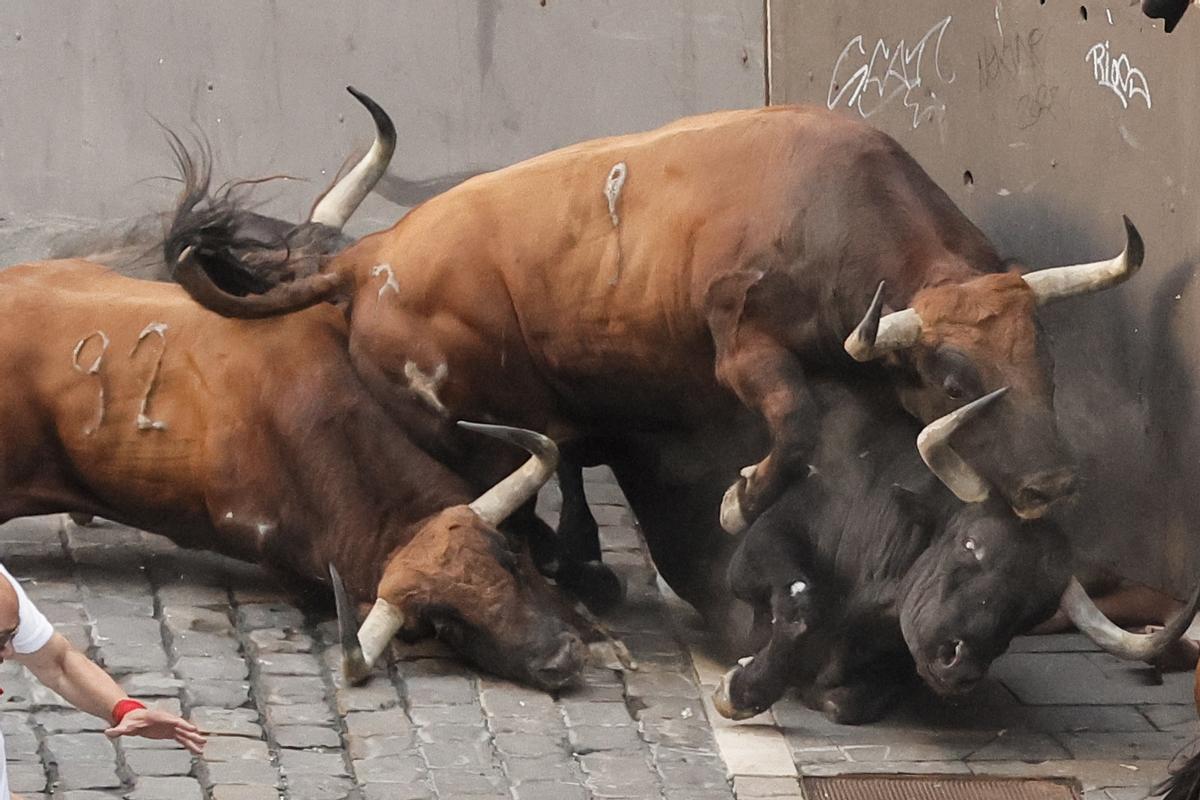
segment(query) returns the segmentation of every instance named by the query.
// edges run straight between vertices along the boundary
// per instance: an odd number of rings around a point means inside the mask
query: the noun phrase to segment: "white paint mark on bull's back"
[[[105,392],[103,378],[99,373],[106,353],[111,342],[105,331],[97,330],[79,339],[72,352],[72,366],[74,370],[82,374],[96,376],[99,383],[98,396],[98,410],[97,417],[93,425],[84,429],[84,435],[92,435],[104,421],[105,413]],[[80,358],[87,343],[95,338],[99,338],[101,344],[100,351],[90,366],[85,368],[80,362]]]
[[[614,228],[619,226],[619,217],[617,211],[617,205],[627,174],[627,164],[622,161],[612,167],[605,182],[604,193],[607,201],[610,218]]]
[[[273,522],[263,521],[255,524],[255,529],[257,536],[257,547],[260,553],[265,553],[266,548],[269,540],[276,532],[278,526]]]
[[[79,340],[73,350],[72,357],[73,367],[80,372],[94,375],[99,372],[103,358],[111,342],[106,333],[98,329]],[[90,366],[86,370],[78,362],[83,349],[88,341],[98,336],[101,341],[101,351]]]
[[[134,424],[138,430],[152,430],[163,431],[167,430],[167,422],[160,420],[153,420],[148,414],[148,407],[151,395],[157,382],[166,348],[166,334],[168,324],[160,322],[150,322],[140,333],[129,354],[132,360],[144,340],[152,336],[158,336],[161,342],[161,346],[139,406],[139,410]]]
[[[948,84],[955,82],[956,74],[945,75],[941,63],[941,44],[953,16],[947,16],[930,27],[910,48],[903,38],[890,47],[882,38],[878,39],[868,55],[863,34],[853,37],[842,50],[834,65],[827,94],[827,107],[831,110],[843,104],[866,119],[885,108],[899,96],[905,108],[913,110],[913,129],[936,112],[946,110],[945,104],[937,100],[935,89],[937,82]],[[925,55],[932,41],[932,77],[926,67]],[[926,90],[930,102],[926,105],[917,89]]]
[[[1133,67],[1127,54],[1112,57],[1109,40],[1092,45],[1085,56],[1085,61],[1091,63],[1093,68],[1093,76],[1098,85],[1109,89],[1120,99],[1123,108],[1127,108],[1134,97],[1141,95],[1148,109],[1153,108],[1148,81],[1141,69]]]
[[[425,373],[414,361],[406,361],[404,368],[404,374],[409,383],[409,387],[415,394],[438,414],[445,416],[448,412],[437,394],[448,375],[448,365],[444,362],[438,364],[431,373]]]
[[[376,296],[381,299],[388,290],[399,294],[399,285],[395,277],[394,272],[390,264],[382,263],[372,268],[370,273],[372,277],[377,277],[381,275],[386,275],[386,279],[379,289]]]
[[[619,228],[620,218],[617,209],[623,187],[627,178],[628,170],[626,163],[622,161],[615,164],[611,169],[605,181],[603,192],[607,202],[610,219],[615,232],[616,267],[613,277],[608,284],[615,285],[620,276],[622,268],[622,258]]]

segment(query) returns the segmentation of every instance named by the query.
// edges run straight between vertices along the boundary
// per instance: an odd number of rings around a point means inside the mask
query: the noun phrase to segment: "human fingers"
[[[175,740],[193,754],[200,755],[203,751],[206,742],[206,738],[199,734],[181,730],[175,734]]]

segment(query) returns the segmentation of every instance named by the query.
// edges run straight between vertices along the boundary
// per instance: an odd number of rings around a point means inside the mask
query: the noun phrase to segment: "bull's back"
[[[92,503],[147,525],[163,514],[195,522],[207,518],[215,491],[255,491],[269,491],[270,487],[252,485],[271,464],[253,464],[270,456],[260,434],[270,426],[265,403],[277,391],[280,375],[292,368],[299,374],[298,342],[288,348],[285,326],[224,319],[195,305],[178,286],[129,279],[84,261],[55,261],[15,267],[0,273],[0,319],[5,329],[0,344],[0,370],[17,377],[0,400],[0,413],[21,423],[12,427],[4,420],[5,450],[18,454],[37,447],[41,464],[6,464],[5,491],[10,495],[39,494]]]
[[[690,375],[697,389],[712,383],[712,346],[704,313],[705,297],[714,279],[733,270],[783,267],[796,258],[796,226],[810,173],[837,169],[830,154],[878,133],[820,110],[795,107],[726,112],[685,119],[655,131],[581,143],[473,179],[414,210],[393,229],[368,238],[347,253],[361,274],[384,262],[396,271],[398,301],[430,317],[448,312],[492,326],[498,305],[511,315],[513,332],[522,338],[541,371],[567,387],[587,386],[627,400],[631,389],[644,393],[663,375],[663,394],[680,395],[680,377]],[[603,382],[593,387],[586,381],[603,374]]]

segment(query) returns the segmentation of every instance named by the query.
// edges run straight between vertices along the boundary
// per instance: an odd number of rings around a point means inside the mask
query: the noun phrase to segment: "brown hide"
[[[722,523],[736,530],[762,511],[789,481],[803,474],[817,425],[807,375],[855,369],[842,346],[882,280],[887,304],[898,310],[916,303],[931,313],[921,344],[890,356],[888,366],[904,407],[926,422],[1006,384],[1011,391],[954,443],[965,458],[1021,512],[1034,517],[1071,489],[1073,479],[1054,422],[1049,361],[1039,348],[1033,298],[1016,276],[1007,275],[993,246],[893,139],[857,121],[808,107],[776,107],[688,117],[658,130],[580,143],[468,181],[413,210],[392,228],[366,237],[325,263],[340,299],[348,299],[352,360],[375,397],[416,399],[442,418],[488,419],[543,431],[558,439],[581,435],[621,437],[631,429],[689,431],[721,419],[733,398],[759,415],[770,435],[771,451],[721,501]],[[283,289],[273,298],[228,301],[228,313],[280,313],[294,308]],[[968,390],[946,392],[944,349],[961,362]],[[713,541],[687,532],[700,554]],[[727,481],[738,481],[737,464],[725,464]],[[708,570],[697,554],[688,566]],[[694,604],[714,592],[688,594]]]
[[[0,517],[82,510],[159,532],[186,546],[210,549],[312,580],[325,581],[329,563],[335,564],[354,597],[367,603],[398,585],[421,587],[412,597],[382,595],[403,609],[418,630],[427,605],[453,610],[459,639],[479,650],[480,665],[522,679],[571,634],[546,596],[523,584],[532,577],[501,565],[528,557],[505,549],[505,538],[464,507],[474,496],[462,479],[412,444],[402,429],[363,388],[348,359],[345,317],[326,305],[281,320],[248,321],[223,318],[194,304],[179,286],[128,279],[87,261],[54,261],[16,267],[0,272],[1,368],[7,376],[0,412],[4,458],[0,464]],[[508,660],[490,660],[486,651],[499,648]]]
[[[351,315],[354,361],[378,395],[413,392],[414,375],[442,375],[429,406],[451,418],[486,416],[563,435],[612,431],[622,426],[698,425],[727,402],[729,390],[763,417],[772,433],[773,451],[750,480],[761,487],[754,514],[801,465],[811,442],[811,413],[804,375],[811,370],[848,368],[841,341],[858,320],[879,280],[887,279],[890,304],[927,309],[925,349],[945,344],[960,348],[980,368],[982,392],[1009,384],[1010,433],[1025,415],[1038,417],[1036,442],[1001,453],[989,471],[1007,497],[1016,497],[1030,475],[1050,475],[1063,466],[1052,416],[1048,364],[1039,360],[1034,300],[1017,276],[995,275],[1002,263],[989,243],[893,140],[868,127],[815,108],[786,107],[720,113],[685,119],[655,131],[582,143],[473,179],[414,210],[390,230],[369,236],[331,260],[328,269],[354,285]],[[940,384],[920,383],[920,398],[903,398],[908,408],[927,422],[971,398],[946,398]],[[610,209],[604,187],[618,163],[627,176]],[[916,354],[899,353],[901,372],[925,379]],[[989,460],[987,444],[968,449],[968,458]],[[744,296],[723,299],[725,283]]]

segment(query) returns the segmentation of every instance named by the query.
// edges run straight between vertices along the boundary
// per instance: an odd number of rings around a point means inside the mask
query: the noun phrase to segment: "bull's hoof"
[[[94,522],[95,518],[93,515],[79,512],[68,512],[68,516],[75,525],[82,527],[86,527],[91,526]]]
[[[614,608],[623,601],[625,594],[625,585],[617,574],[609,567],[598,561],[588,561],[562,565],[554,576],[559,585],[579,598],[591,612],[599,614]]]
[[[736,721],[748,719],[759,714],[763,710],[751,708],[738,708],[734,703],[731,696],[730,688],[734,675],[741,670],[742,664],[726,672],[722,677],[718,686],[714,691],[712,697],[713,704],[718,713],[725,718]]]
[[[722,499],[720,511],[720,524],[725,531],[733,536],[739,534],[749,527],[749,521],[743,509],[743,503],[742,499],[748,487],[749,481],[754,474],[757,465],[752,465],[742,469],[740,479],[727,489]]]
[[[818,708],[830,722],[842,725],[861,725],[875,722],[883,718],[894,704],[897,695],[896,691],[879,687],[877,691],[867,693],[860,687],[837,687],[824,693]]]
[[[748,523],[742,511],[738,496],[740,483],[734,484],[726,491],[721,503],[720,514],[720,523],[725,532],[731,535],[738,535],[748,527]]]

